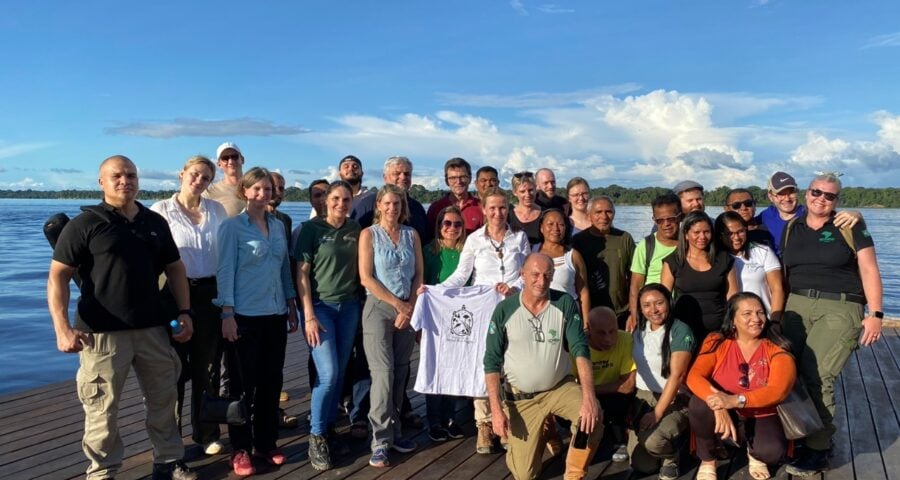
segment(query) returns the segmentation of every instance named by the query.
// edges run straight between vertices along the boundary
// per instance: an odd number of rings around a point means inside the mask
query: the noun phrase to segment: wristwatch
[[[746,403],[746,398],[743,394],[739,394],[737,397],[738,399],[738,403],[737,408],[744,408]]]
[[[185,314],[189,316],[192,320],[194,316],[194,313],[192,309],[183,309],[178,311],[178,316]]]
[[[870,314],[871,316],[880,319],[878,320],[883,320],[884,318],[884,312],[880,311],[874,311],[870,312]]]

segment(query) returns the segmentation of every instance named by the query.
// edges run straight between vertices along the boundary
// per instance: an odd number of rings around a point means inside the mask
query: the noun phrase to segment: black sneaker
[[[441,425],[436,423],[430,426],[428,432],[428,436],[432,441],[437,442],[442,442],[446,441],[450,438],[447,430],[442,427]]]
[[[807,449],[803,455],[791,464],[786,465],[786,471],[791,475],[799,477],[807,477],[815,475],[830,468],[828,458],[831,451],[825,450],[821,450]]]
[[[317,471],[323,471],[332,469],[328,443],[326,437],[319,435],[310,434],[309,439],[308,456],[310,461],[310,465]]]
[[[465,437],[464,431],[457,425],[455,423],[451,423],[445,430],[451,439],[460,439]]]
[[[330,453],[335,456],[344,456],[350,453],[350,448],[341,439],[340,435],[333,429],[329,429],[327,436],[327,441]]]
[[[154,463],[151,480],[196,480],[198,477],[197,473],[192,471],[183,461],[179,460],[178,461],[166,463]]]

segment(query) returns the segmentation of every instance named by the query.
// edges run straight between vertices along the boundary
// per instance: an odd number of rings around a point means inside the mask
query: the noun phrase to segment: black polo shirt
[[[99,332],[143,328],[162,325],[167,322],[160,301],[158,278],[168,264],[181,259],[166,221],[163,217],[138,203],[139,210],[133,221],[129,221],[113,207],[103,202],[99,205],[82,207],[83,212],[65,227],[54,250],[53,259],[76,268],[82,280],[81,295],[78,301],[75,327],[86,331]]]
[[[805,224],[807,217],[805,213],[793,222],[787,244],[781,239],[784,265],[791,289],[812,289],[835,293],[849,293],[864,295],[863,287],[855,254],[831,219],[819,230],[812,229]],[[864,221],[860,220],[852,229],[856,251],[875,246]]]

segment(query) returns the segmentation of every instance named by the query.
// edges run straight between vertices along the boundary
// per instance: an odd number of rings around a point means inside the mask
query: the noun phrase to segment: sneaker
[[[311,434],[309,438],[308,456],[310,461],[310,465],[317,471],[324,471],[332,468],[330,454],[327,440],[324,436]]]
[[[297,427],[298,422],[297,417],[286,413],[284,409],[279,408],[278,410],[279,428],[283,428],[288,429]]]
[[[620,444],[615,446],[615,450],[611,458],[613,462],[627,462],[629,459],[629,455],[627,450],[627,446],[624,444]]]
[[[678,465],[674,463],[669,464],[665,464],[660,468],[658,476],[659,480],[676,480],[680,477],[679,472]]]
[[[290,398],[289,394],[285,391],[281,391],[280,393],[279,400],[281,402],[286,402],[290,400]]]
[[[271,465],[276,465],[274,466],[283,465],[286,461],[286,456],[277,448],[264,454],[257,453],[258,457],[264,460]]]
[[[206,455],[217,455],[221,454],[224,450],[224,445],[220,441],[216,440],[203,446],[203,450]]]
[[[799,477],[807,477],[815,475],[829,468],[828,459],[830,451],[826,450],[821,450],[807,449],[805,453],[800,456],[796,461],[786,466],[786,471],[791,475]]]
[[[434,424],[429,427],[428,433],[428,437],[434,442],[442,442],[446,441],[450,438],[448,432],[442,426],[438,424]]]
[[[328,430],[327,436],[327,440],[329,451],[332,455],[338,456],[342,456],[346,455],[350,453],[350,448],[341,439],[340,435],[332,428]]]
[[[246,450],[238,450],[232,454],[230,461],[234,472],[236,475],[244,477],[255,474],[255,469],[252,464],[251,459]]]
[[[401,423],[404,428],[416,430],[422,429],[425,426],[420,416],[412,412],[409,412],[401,416]]]
[[[382,468],[390,466],[390,464],[386,449],[384,448],[376,448],[373,452],[369,460],[369,465],[378,468]]]
[[[151,480],[195,480],[198,478],[197,473],[192,471],[182,460],[166,463],[154,463]]]
[[[405,439],[399,439],[394,441],[390,448],[395,451],[401,453],[409,453],[415,451],[418,447],[414,441]]]
[[[364,439],[368,437],[368,424],[363,421],[359,421],[361,422],[356,422],[351,425],[350,432],[351,437],[358,439]]]
[[[465,437],[465,433],[459,426],[452,422],[445,430],[449,438],[454,439],[460,439]]]
[[[476,452],[480,454],[488,454],[492,453],[492,428],[490,424],[484,423],[477,425],[477,429]]]

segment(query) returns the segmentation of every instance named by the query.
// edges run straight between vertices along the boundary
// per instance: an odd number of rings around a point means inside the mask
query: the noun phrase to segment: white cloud
[[[516,13],[523,16],[527,16],[528,12],[524,6],[522,0],[510,0],[509,4]]]
[[[42,189],[45,184],[30,177],[26,177],[21,180],[12,182],[0,182],[0,187],[11,189]]]
[[[900,47],[900,32],[894,32],[894,33],[879,35],[869,38],[861,48],[861,49],[865,49],[885,47]]]
[[[543,4],[537,7],[538,10],[544,13],[553,14],[561,14],[574,13],[575,11],[574,9],[562,7],[556,4]]]
[[[46,142],[23,143],[15,144],[7,144],[6,142],[0,141],[0,159],[15,157],[27,153],[46,148],[53,145],[52,143]]]
[[[311,131],[301,127],[274,124],[270,121],[250,118],[245,118],[218,120],[208,120],[188,118],[181,118],[166,122],[135,122],[105,129],[106,134],[136,136],[156,138],[197,137],[271,136],[280,135],[297,135]]]
[[[445,105],[452,106],[459,106],[505,108],[539,108],[577,105],[603,95],[621,95],[637,91],[642,87],[635,83],[624,83],[593,89],[579,90],[571,92],[533,92],[515,95],[441,93],[437,95],[440,102]]]

